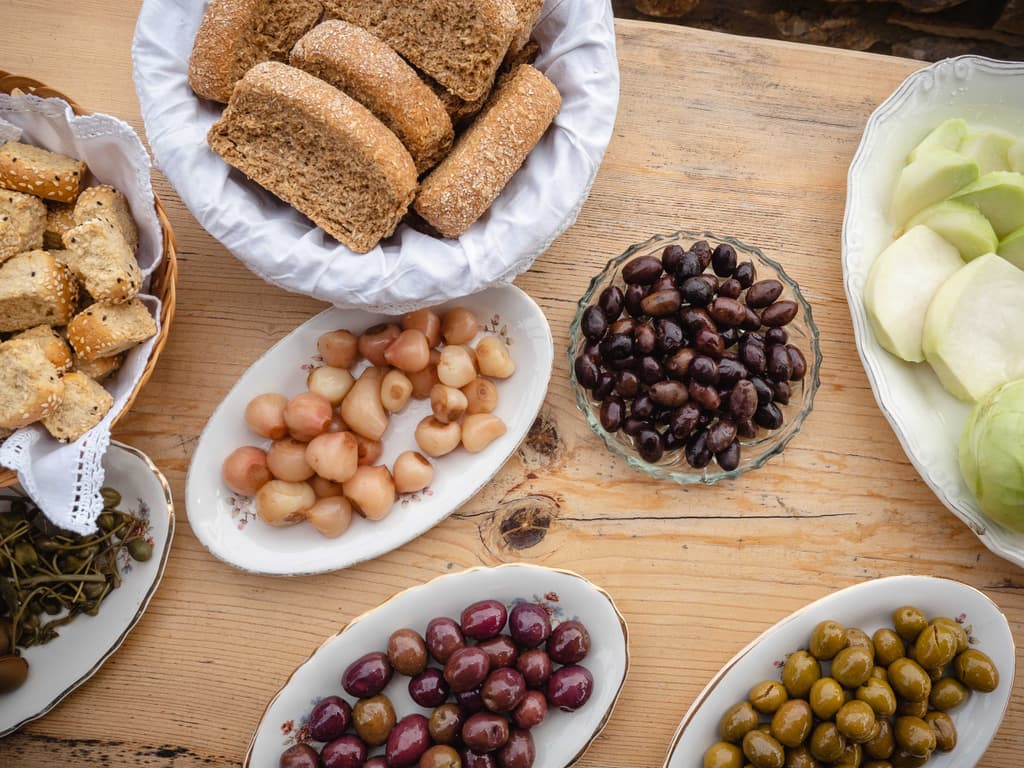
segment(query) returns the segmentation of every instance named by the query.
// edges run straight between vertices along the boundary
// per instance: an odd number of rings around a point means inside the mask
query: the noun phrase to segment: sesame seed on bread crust
[[[414,161],[397,137],[361,104],[314,76],[285,64],[267,62],[254,66],[236,86],[227,109],[207,134],[210,147],[251,179],[303,213],[332,236],[358,253],[366,252],[394,231],[415,195],[417,176]]]
[[[64,376],[64,394],[61,403],[48,415],[42,418],[43,425],[53,437],[63,442],[74,442],[99,423],[113,405],[113,399],[103,386],[82,373],[72,372]]]
[[[133,255],[138,247],[138,230],[125,195],[109,185],[97,185],[83,190],[74,206],[73,219],[75,224],[81,224],[93,218],[102,218],[113,222],[124,237]]]
[[[143,342],[157,333],[156,324],[149,310],[138,298],[119,304],[97,302],[81,312],[72,319],[67,328],[68,339],[77,355],[88,361],[116,355]]]
[[[408,64],[386,44],[366,30],[341,20],[330,20],[320,24],[301,38],[291,53],[290,64],[331,84],[365,106],[396,134],[413,157],[418,172],[422,173],[435,165],[450,149],[454,136],[452,124],[441,101]]]
[[[561,97],[555,85],[531,65],[521,65],[516,71],[501,81],[481,114],[457,141],[448,157],[424,179],[413,207],[424,220],[445,237],[457,238],[482,216],[523,163],[531,150],[540,140],[560,109]]]
[[[62,373],[70,369],[72,365],[72,352],[65,338],[52,327],[48,325],[39,325],[14,335],[11,340],[18,339],[29,340],[39,346],[49,361]]]
[[[517,30],[518,18],[511,0],[404,0],[400,2],[382,2],[378,0],[324,0],[325,17],[343,19],[366,29],[381,39],[414,65],[465,100],[472,101],[486,94]]]
[[[296,41],[319,21],[324,8],[315,0],[210,0],[194,41],[189,63],[189,82],[194,92],[201,97],[224,103],[228,102],[234,86],[253,65],[266,61],[287,61],[289,53]]]
[[[13,256],[23,252],[42,248],[47,215],[46,204],[39,198],[29,194],[8,190],[0,190],[0,263]]]
[[[0,344],[0,429],[15,430],[44,418],[55,410],[63,398],[64,383],[57,370],[47,358],[39,346],[30,340],[11,340]]]
[[[30,194],[50,200],[69,203],[77,199],[81,182],[87,171],[86,164],[76,159],[27,144],[11,141],[0,146],[0,187]]]
[[[19,254],[0,264],[0,332],[20,331],[42,324],[60,326],[67,324],[74,311],[78,293],[78,285],[70,271],[49,252],[42,250],[35,250]]]

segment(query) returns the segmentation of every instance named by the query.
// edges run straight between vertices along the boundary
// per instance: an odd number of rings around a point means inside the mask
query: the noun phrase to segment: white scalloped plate
[[[423,492],[401,495],[389,515],[376,523],[357,517],[342,536],[328,540],[307,524],[275,529],[256,518],[250,499],[237,497],[221,482],[221,464],[231,452],[242,445],[270,445],[249,431],[244,422],[244,409],[253,396],[276,391],[290,397],[304,390],[309,367],[319,364],[315,340],[325,332],[344,327],[359,332],[393,317],[357,310],[330,309],[310,319],[270,349],[246,371],[210,417],[192,457],[186,483],[187,514],[194,533],[213,555],[240,569],[270,575],[300,575],[338,570],[391,551],[432,528],[478,492],[509,458],[529,431],[545,398],[553,361],[553,344],[549,326],[541,309],[520,289],[510,286],[492,289],[439,307],[460,306],[471,308],[486,327],[504,335],[518,370],[511,378],[496,382],[499,401],[494,413],[505,421],[508,431],[480,453],[472,454],[461,448],[434,461],[434,482]],[[390,466],[402,451],[418,450],[412,433],[421,419],[430,414],[429,401],[412,400],[401,413],[392,415],[384,439],[380,463]]]
[[[746,699],[750,688],[761,680],[779,679],[780,667],[786,656],[805,646],[812,631],[820,621],[832,619],[848,627],[857,627],[871,634],[881,627],[891,627],[892,612],[901,605],[917,605],[928,617],[947,616],[961,621],[969,628],[973,647],[986,653],[996,665],[1000,678],[998,688],[989,694],[973,693],[966,703],[950,712],[958,732],[958,745],[950,753],[934,753],[928,764],[929,768],[960,768],[977,765],[998,729],[1007,709],[1015,675],[1015,645],[1007,619],[984,593],[957,581],[925,576],[904,575],[873,580],[839,590],[796,611],[759,636],[721,668],[694,701],[677,730],[662,768],[685,768],[698,765],[701,755],[718,740],[718,723],[728,707]]]
[[[568,713],[552,708],[544,722],[532,731],[536,748],[535,768],[566,768],[576,763],[609,721],[626,678],[629,664],[628,630],[610,595],[579,574],[527,564],[511,564],[494,567],[481,567],[443,576],[396,594],[379,606],[349,623],[341,632],[329,639],[295,670],[265,710],[250,743],[243,768],[261,768],[276,765],[282,751],[303,737],[304,725],[313,704],[328,695],[340,695],[354,703],[340,688],[340,677],[350,663],[366,653],[385,649],[391,632],[403,626],[422,633],[430,619],[441,616],[458,617],[465,606],[482,599],[497,599],[509,606],[523,600],[547,604],[553,615],[553,625],[572,618],[581,621],[588,629],[593,645],[581,664],[593,673],[594,687],[590,700],[576,712]],[[384,691],[394,705],[399,718],[416,712],[428,717],[431,711],[417,706],[408,695],[408,678],[397,673]]]
[[[842,260],[844,285],[853,321],[857,348],[877,401],[917,471],[946,507],[969,526],[992,552],[1024,568],[1024,533],[1013,531],[985,517],[961,477],[957,457],[957,443],[970,407],[945,392],[928,364],[908,364],[885,352],[873,337],[863,301],[863,289],[871,263],[893,239],[893,227],[887,220],[891,191],[907,154],[932,128],[950,117],[962,117],[970,123],[998,127],[1024,136],[1024,63],[1002,62],[970,55],[939,62],[912,74],[872,115],[849,171],[847,201],[843,230]]]
[[[131,570],[122,569],[122,584],[104,600],[96,617],[81,615],[59,630],[59,636],[45,645],[29,648],[23,654],[30,666],[29,675],[24,685],[12,693],[0,695],[0,738],[52,710],[58,703],[91,677],[120,646],[146,610],[161,580],[173,537],[175,520],[170,489],[163,475],[146,455],[134,448],[113,440],[103,460],[107,484],[122,493],[123,507],[134,514],[148,516],[154,554],[148,562],[130,562]]]

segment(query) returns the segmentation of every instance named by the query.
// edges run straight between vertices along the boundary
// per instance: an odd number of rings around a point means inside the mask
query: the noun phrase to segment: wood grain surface
[[[610,591],[631,627],[632,667],[615,715],[579,765],[660,767],[674,729],[689,704],[719,667],[763,630],[812,599],[866,579],[904,573],[941,575],[965,581],[985,591],[1005,611],[1019,644],[1024,613],[1024,572],[991,554],[928,490],[906,458],[874,401],[856,352],[841,283],[840,238],[847,169],[869,113],[919,64],[911,61],[733,37],[642,22],[617,23],[623,90],[616,129],[600,174],[578,222],[517,283],[542,305],[552,326],[557,352],[551,388],[539,420],[521,449],[482,493],[429,533],[392,553],[340,573],[297,579],[257,577],[236,571],[211,557],[190,532],[183,505],[185,476],[192,450],[208,416],[239,375],[275,341],[324,307],[262,283],[201,230],[161,175],[154,180],[176,230],[181,259],[176,325],[153,377],[115,436],[146,451],[167,474],[178,502],[179,529],[164,580],[144,619],[101,671],[47,716],[0,742],[1,766],[237,766],[264,707],[295,666],[340,626],[403,588],[462,567],[520,560],[576,570]],[[820,326],[824,363],[814,411],[786,452],[759,471],[715,487],[687,487],[649,480],[608,454],[574,407],[564,351],[576,300],[595,271],[630,244],[676,228],[707,229],[758,245],[781,262],[803,287]],[[130,44],[138,2],[1,0],[0,67],[44,80],[92,109],[121,116],[142,130],[131,77]],[[1024,750],[1024,672],[1019,671],[1008,714],[981,767],[1019,768]],[[508,535],[527,525],[532,535]]]

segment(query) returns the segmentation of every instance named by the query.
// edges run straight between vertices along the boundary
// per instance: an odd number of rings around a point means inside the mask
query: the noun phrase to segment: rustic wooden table
[[[0,742],[0,766],[237,766],[266,703],[296,665],[341,625],[399,590],[466,566],[524,561],[577,570],[611,592],[631,627],[632,667],[615,715],[580,766],[660,766],[676,725],[691,701],[720,666],[759,633],[806,602],[865,579],[904,573],[944,575],[982,588],[1005,612],[1020,646],[1024,619],[1024,572],[989,553],[922,483],[878,410],[857,356],[842,287],[839,246],[847,169],[869,114],[919,63],[904,60],[733,37],[641,22],[617,24],[622,86],[618,123],[599,177],[577,223],[517,282],[544,307],[558,350],[549,394],[540,419],[523,446],[482,493],[433,530],[395,552],[340,573],[292,580],[245,575],[212,558],[190,533],[183,504],[185,472],[202,425],[239,375],[276,340],[323,308],[320,303],[264,285],[200,228],[159,173],[155,185],[168,208],[181,250],[178,316],[154,376],[116,435],[148,453],[169,477],[178,505],[178,532],[164,580],[143,621],[99,673],[44,718]],[[592,273],[630,244],[675,228],[705,228],[756,244],[781,261],[803,287],[820,326],[824,363],[814,411],[786,452],[755,473],[716,487],[685,487],[647,479],[608,454],[577,412],[569,388],[564,351],[575,303]],[[130,43],[139,2],[4,0],[0,25],[1,68],[45,81],[92,109],[121,116],[143,131],[131,77]],[[1024,671],[1020,671],[1007,717],[981,765],[985,768],[1019,768],[1024,750]],[[505,521],[536,525],[537,536],[516,539],[502,534]]]

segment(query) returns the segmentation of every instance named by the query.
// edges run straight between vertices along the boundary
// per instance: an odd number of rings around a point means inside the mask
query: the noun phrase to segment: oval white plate
[[[130,561],[130,570],[122,563],[122,584],[104,600],[96,617],[81,615],[59,630],[59,637],[44,645],[27,649],[23,654],[30,666],[28,679],[22,687],[11,693],[0,696],[0,737],[47,713],[64,698],[92,676],[119,647],[145,611],[162,577],[173,537],[175,519],[170,489],[162,474],[145,454],[132,447],[112,441],[103,461],[106,474],[105,484],[117,489],[122,495],[122,509],[149,518],[153,557],[145,563]]]
[[[570,619],[580,620],[589,630],[592,648],[581,664],[593,672],[594,686],[590,701],[573,714],[551,709],[544,723],[532,731],[536,748],[535,768],[562,768],[575,764],[608,722],[626,677],[629,662],[627,628],[610,595],[575,573],[526,564],[512,564],[489,568],[478,568],[439,577],[425,584],[405,590],[357,619],[331,638],[292,674],[267,708],[251,740],[244,768],[276,765],[281,752],[301,737],[306,719],[315,702],[330,695],[346,696],[340,685],[341,675],[350,663],[366,653],[385,649],[391,632],[401,627],[411,627],[422,634],[431,618],[447,616],[457,619],[464,608],[480,599],[497,599],[509,605],[522,600],[547,604],[553,612],[553,624]],[[384,692],[391,700],[399,718],[417,712],[429,717],[431,710],[419,707],[408,695],[408,678],[397,673]]]
[[[206,134],[223,107],[195,97],[186,81],[188,60],[206,0],[146,0],[141,8],[132,46],[134,77],[146,131],[156,162],[200,224],[255,273],[271,283],[344,307],[369,308],[394,314],[475,293],[489,286],[508,282],[526,270],[576,218],[592,185],[611,136],[618,104],[619,74],[611,4],[587,0],[548,0],[533,35],[543,49],[534,64],[558,86],[563,104],[553,124],[487,213],[457,240],[430,237],[404,224],[367,255],[354,254],[290,207],[231,168],[207,147]]]
[[[909,152],[934,126],[951,117],[962,117],[970,123],[999,127],[1024,136],[1024,63],[1001,62],[974,56],[965,56],[939,62],[912,74],[872,115],[849,171],[842,254],[844,285],[852,317],[857,347],[878,404],[917,471],[947,508],[969,526],[992,552],[1024,567],[1024,532],[1015,532],[985,517],[962,479],[958,465],[957,444],[970,407],[945,392],[928,364],[908,364],[887,353],[874,338],[863,301],[863,289],[871,263],[893,239],[894,228],[887,220],[892,188]]]
[[[255,518],[251,500],[234,495],[221,481],[220,471],[224,458],[241,445],[270,445],[247,429],[243,418],[245,406],[257,394],[276,391],[290,397],[304,390],[309,367],[319,364],[315,344],[321,333],[345,327],[357,332],[392,318],[362,311],[332,309],[319,314],[285,337],[247,370],[212,415],[199,440],[190,465],[186,486],[187,512],[194,533],[215,556],[246,571],[276,575],[297,575],[337,570],[391,551],[433,527],[479,491],[510,457],[529,430],[546,395],[553,359],[553,344],[547,320],[538,306],[521,290],[512,286],[492,289],[439,307],[466,306],[473,310],[488,329],[504,334],[518,370],[510,379],[496,382],[500,401],[494,413],[505,421],[509,431],[477,455],[461,449],[434,461],[435,479],[426,491],[401,497],[385,520],[372,523],[358,517],[341,537],[328,540],[308,524],[274,529]],[[413,433],[418,422],[430,413],[429,401],[412,400],[403,412],[393,415],[383,440],[384,450],[380,462],[390,467],[402,451],[417,449]]]
[[[973,693],[965,704],[950,712],[958,732],[958,745],[951,753],[934,752],[928,768],[955,768],[977,764],[1003,720],[1015,676],[1015,651],[1013,638],[1005,617],[986,595],[960,582],[938,578],[908,575],[877,579],[835,592],[797,611],[761,635],[727,663],[696,698],[677,730],[663,768],[689,768],[698,764],[705,751],[719,739],[717,729],[721,717],[730,706],[746,699],[750,688],[761,680],[780,679],[780,665],[791,652],[806,647],[812,630],[818,622],[831,618],[848,627],[858,627],[870,634],[882,627],[891,627],[892,610],[903,605],[916,605],[930,617],[941,616],[963,619],[976,648],[988,654],[999,670],[1000,682],[996,690],[987,694]]]

